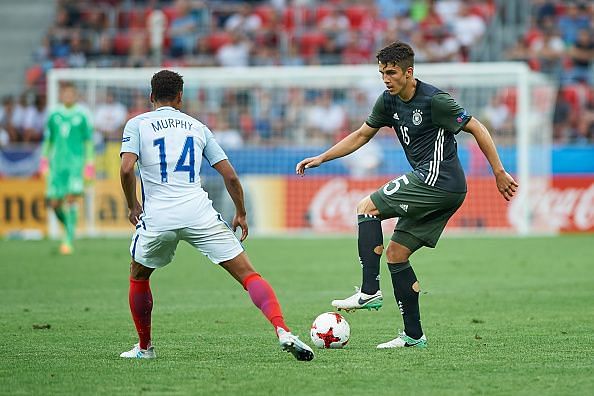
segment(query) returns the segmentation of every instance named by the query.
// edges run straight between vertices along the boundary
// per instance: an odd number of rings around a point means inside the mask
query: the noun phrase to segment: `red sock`
[[[275,328],[280,327],[287,331],[290,331],[286,325],[281,310],[280,305],[270,284],[257,273],[252,273],[245,278],[243,282],[244,287],[248,292],[253,302],[262,312],[265,316]]]
[[[129,301],[130,308],[137,332],[139,336],[140,349],[147,349],[151,339],[151,315],[153,303],[152,295],[150,287],[149,280],[137,280],[130,278]]]

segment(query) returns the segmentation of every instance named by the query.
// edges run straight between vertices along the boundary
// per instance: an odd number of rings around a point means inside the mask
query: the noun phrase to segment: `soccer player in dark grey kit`
[[[389,182],[370,195],[361,200],[357,207],[359,259],[362,265],[362,287],[353,295],[345,299],[331,301],[334,308],[347,310],[380,308],[384,301],[379,285],[379,264],[384,248],[380,220],[397,217],[399,219],[386,251],[395,297],[404,322],[404,330],[395,339],[378,345],[378,349],[404,347],[426,347],[427,341],[421,326],[419,306],[420,285],[408,258],[422,246],[435,247],[439,238],[449,219],[463,203],[467,190],[465,176],[457,154],[457,145],[454,135],[462,130],[473,135],[492,168],[498,190],[507,201],[513,196],[519,186],[503,167],[490,134],[482,123],[470,115],[448,94],[433,86],[414,78],[414,52],[407,43],[395,42],[377,52],[379,71],[387,89],[378,98],[371,113],[363,125],[322,154],[302,160],[296,167],[296,174],[303,175],[306,169],[314,168],[325,162],[348,155],[364,145],[384,126],[393,127],[413,170]]]

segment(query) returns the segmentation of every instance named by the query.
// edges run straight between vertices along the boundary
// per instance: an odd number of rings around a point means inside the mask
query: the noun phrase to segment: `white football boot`
[[[314,354],[312,350],[308,345],[303,342],[296,336],[280,327],[276,330],[281,348],[285,351],[292,353],[294,357],[298,360],[303,361],[309,361],[314,358]]]
[[[425,335],[423,335],[418,339],[414,339],[406,335],[406,334],[403,330],[396,339],[394,339],[385,343],[379,344],[376,349],[384,349],[397,348],[410,347],[423,348],[427,347],[427,339]]]
[[[149,344],[149,347],[146,349],[141,349],[138,342],[130,351],[124,352],[120,354],[120,357],[125,358],[132,358],[149,359],[157,358],[155,350],[153,346]]]
[[[382,307],[383,303],[383,298],[381,290],[379,290],[374,294],[371,295],[361,292],[359,288],[355,286],[356,293],[348,298],[340,300],[333,300],[330,305],[334,306],[337,310],[353,311],[359,309],[365,309],[369,310],[373,309],[378,310]]]

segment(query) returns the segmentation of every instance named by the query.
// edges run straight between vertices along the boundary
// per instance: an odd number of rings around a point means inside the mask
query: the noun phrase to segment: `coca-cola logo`
[[[518,227],[523,211],[522,205],[526,204],[532,229],[536,231],[554,231],[565,230],[584,231],[594,229],[594,182],[586,187],[577,187],[555,188],[542,183],[533,183],[530,189],[530,198],[522,196],[512,202],[509,208],[508,217],[511,224]]]
[[[359,202],[366,196],[376,191],[377,186],[351,188],[348,179],[342,178],[337,178],[329,181],[321,187],[312,199],[308,210],[311,227],[318,231],[349,231],[354,229],[356,225],[356,208]],[[383,222],[383,229],[393,229],[395,221],[388,222]]]

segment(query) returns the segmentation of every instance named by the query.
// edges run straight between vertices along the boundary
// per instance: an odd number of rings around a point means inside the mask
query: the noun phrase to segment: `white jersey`
[[[217,215],[207,194],[201,186],[199,172],[203,156],[208,160],[211,166],[227,158],[226,154],[216,142],[212,133],[206,126],[197,120],[171,107],[161,107],[156,110],[139,115],[129,120],[125,126],[120,153],[129,152],[137,155],[142,191],[143,213],[140,226],[150,231],[176,230],[185,227],[208,227],[217,221]]]

